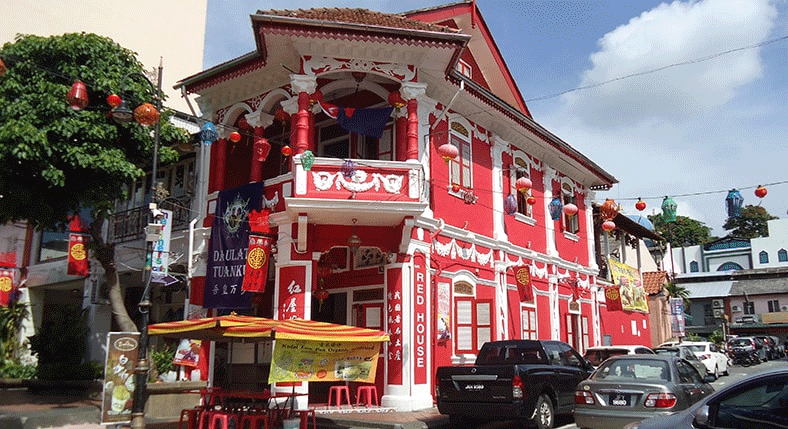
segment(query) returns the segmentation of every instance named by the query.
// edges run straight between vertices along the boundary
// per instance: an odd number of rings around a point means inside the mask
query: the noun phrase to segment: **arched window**
[[[449,171],[451,183],[459,186],[465,189],[470,189],[473,187],[472,176],[472,157],[471,144],[472,138],[469,124],[454,119],[450,124],[450,132],[449,137],[450,143],[457,147],[459,153],[457,157],[450,161],[450,167]]]
[[[784,249],[780,249],[778,252],[778,261],[781,262],[788,262],[788,252]]]
[[[455,299],[455,329],[456,337],[455,346],[457,354],[477,354],[483,343],[494,339],[493,324],[493,314],[492,299],[478,299],[473,296],[474,286],[466,281],[456,281],[454,285]]]
[[[759,254],[759,260],[761,264],[765,264],[769,263],[769,257],[767,252],[765,251],[761,251]]]
[[[575,195],[573,186],[567,181],[562,181],[561,190],[563,198],[563,204],[566,205],[571,203],[577,205],[578,203],[576,195]],[[579,219],[580,213],[571,216],[563,214],[564,227],[565,231],[576,235],[579,231]]]
[[[734,262],[726,262],[719,267],[717,271],[725,271],[742,270],[743,268],[742,266]]]
[[[697,272],[699,271],[699,267],[698,262],[694,261],[691,261],[690,264],[690,272]]]

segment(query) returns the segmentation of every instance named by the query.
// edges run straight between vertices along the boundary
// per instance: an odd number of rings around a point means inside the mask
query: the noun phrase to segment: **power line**
[[[736,52],[756,48],[788,39],[788,35],[742,47],[727,50],[703,57],[685,61],[674,63],[646,71],[638,72],[610,79],[605,81],[577,87],[549,95],[536,97],[525,100],[525,102],[538,101],[554,98],[568,93],[582,90],[596,88],[614,82],[630,78],[654,73],[671,68],[703,62]]]

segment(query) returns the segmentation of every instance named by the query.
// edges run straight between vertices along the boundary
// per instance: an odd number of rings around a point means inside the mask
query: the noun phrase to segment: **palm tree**
[[[664,286],[670,297],[677,298],[682,298],[684,305],[685,309],[688,309],[691,302],[689,298],[690,294],[689,290],[680,284],[678,284],[674,281],[671,280]]]

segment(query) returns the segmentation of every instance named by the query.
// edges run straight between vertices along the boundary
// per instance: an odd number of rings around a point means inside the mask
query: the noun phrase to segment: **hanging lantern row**
[[[569,204],[564,205],[562,209],[563,213],[571,218],[572,217],[578,213],[578,208],[575,204],[571,203],[567,203]]]
[[[602,229],[606,232],[610,233],[612,231],[616,228],[616,224],[611,220],[607,220],[602,223]]]
[[[292,148],[288,145],[286,145],[281,148],[281,154],[285,157],[289,157],[292,153]]]
[[[269,154],[271,149],[271,145],[265,137],[260,136],[255,138],[254,146],[255,159],[260,162],[264,162]]]
[[[522,177],[518,178],[515,183],[515,186],[517,190],[523,194],[527,194],[528,190],[532,188],[532,184],[531,180],[526,177]]]
[[[646,203],[640,198],[638,198],[638,200],[635,205],[635,208],[639,211],[643,211],[646,207]]]
[[[600,213],[603,220],[608,220],[612,221],[618,214],[619,210],[618,211],[618,206],[614,200],[608,198],[600,207]]]
[[[535,203],[536,205],[536,199],[535,197],[531,195],[526,198],[526,202],[527,204],[533,206]]]
[[[669,222],[676,222],[676,215],[677,205],[673,199],[669,196],[665,196],[662,203],[661,208],[663,212],[663,217],[664,221]]]
[[[212,122],[207,122],[202,125],[200,132],[200,139],[202,143],[206,145],[210,145],[215,142],[218,138],[218,133],[215,126]]]
[[[548,206],[549,212],[552,220],[557,221],[561,219],[561,215],[563,211],[563,205],[561,199],[558,197],[554,197]]]
[[[758,198],[762,198],[766,196],[768,192],[766,187],[760,185],[755,189],[754,193]]]
[[[512,194],[509,194],[504,201],[504,210],[506,214],[512,216],[517,213],[518,205],[516,197]]]
[[[71,88],[67,94],[66,99],[70,107],[74,110],[80,110],[84,108],[89,104],[89,100],[86,85],[82,82],[78,80],[73,83]]]
[[[310,150],[305,150],[301,156],[301,160],[302,166],[303,167],[305,171],[310,171],[312,167],[315,159],[315,157],[312,151]]]
[[[236,143],[240,141],[241,139],[241,135],[239,132],[235,131],[233,131],[229,136],[229,140],[234,143]]]
[[[449,143],[445,143],[440,145],[437,150],[439,154],[447,164],[452,160],[456,158],[459,154],[459,149],[454,145]]]
[[[343,162],[340,170],[343,177],[347,180],[351,179],[355,174],[357,170],[356,164],[352,160],[348,159]]]
[[[739,191],[734,188],[729,191],[726,197],[725,202],[726,211],[729,218],[737,218],[741,216],[742,207],[744,200]]]

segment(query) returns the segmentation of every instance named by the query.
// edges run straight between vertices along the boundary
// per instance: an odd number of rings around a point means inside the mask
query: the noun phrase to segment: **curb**
[[[39,411],[29,411],[22,414],[11,413],[4,415],[0,415],[0,428],[5,429],[33,429],[83,424],[94,424],[99,421],[100,416],[98,410],[92,408],[82,407],[77,408],[73,408],[51,409]]]

